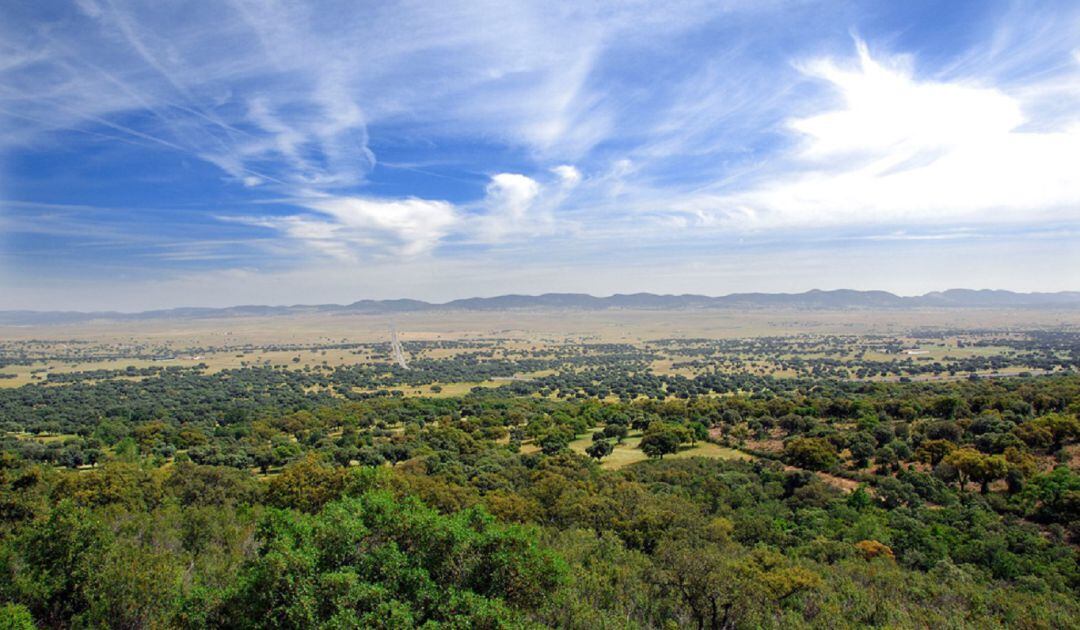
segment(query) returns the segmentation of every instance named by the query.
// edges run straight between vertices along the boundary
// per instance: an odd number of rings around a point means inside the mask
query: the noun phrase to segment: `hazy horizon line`
[[[377,298],[359,298],[350,302],[241,303],[219,306],[181,305],[134,310],[68,309],[8,308],[0,307],[0,313],[69,314],[91,315],[100,314],[132,315],[189,310],[218,311],[245,308],[291,308],[348,307],[363,303],[384,304],[407,302],[418,303],[434,307],[446,306],[461,302],[507,298],[539,298],[555,296],[563,296],[606,300],[622,297],[647,296],[661,298],[698,298],[714,300],[743,296],[757,296],[770,297],[777,296],[796,297],[814,294],[884,294],[901,299],[913,299],[958,292],[966,293],[1023,296],[1056,296],[1076,294],[1080,295],[1080,289],[1070,289],[1055,291],[1019,291],[1010,289],[953,287],[948,289],[906,294],[880,289],[854,289],[846,288],[826,289],[814,288],[801,291],[740,291],[718,294],[696,293],[660,293],[645,291],[603,294],[569,291],[548,291],[537,293],[497,293],[489,295],[471,295],[440,301],[409,297]]]

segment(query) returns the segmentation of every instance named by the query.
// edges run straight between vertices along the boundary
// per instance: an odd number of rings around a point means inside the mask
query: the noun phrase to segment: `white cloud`
[[[541,192],[541,186],[537,181],[524,175],[511,173],[499,173],[492,177],[485,190],[485,197],[482,203],[484,212],[478,219],[478,232],[481,238],[491,241],[499,241],[509,236],[534,231],[543,224],[550,223],[550,215],[545,215],[534,212],[534,205]]]
[[[565,222],[560,223],[557,214],[567,199],[584,179],[581,173],[574,165],[564,164],[549,169],[555,180],[548,178],[542,182],[522,174],[510,173],[500,173],[492,176],[485,190],[485,197],[479,204],[480,214],[474,219],[472,232],[480,241],[494,243],[553,234],[558,229],[571,227]]]
[[[317,252],[343,260],[356,261],[376,255],[415,256],[431,252],[439,243],[460,221],[457,209],[449,202],[414,198],[398,199],[379,199],[350,196],[321,195],[290,201],[315,212],[319,215],[296,215],[280,217],[218,217],[224,221],[245,223],[277,230],[289,238],[309,245]]]
[[[789,126],[800,139],[788,156],[776,158],[783,167],[744,190],[730,193],[708,192],[683,198],[672,205],[677,212],[696,218],[694,224],[742,228],[793,227],[875,224],[930,224],[1016,222],[1080,218],[1080,120],[1052,131],[1027,131],[1020,101],[1001,90],[964,81],[947,82],[918,80],[903,60],[880,61],[873,58],[861,42],[856,66],[847,68],[832,60],[819,60],[801,66],[809,76],[825,81],[840,98],[839,104],[823,112],[789,121]]]
[[[540,191],[540,185],[534,180],[521,174],[501,173],[493,176],[486,189],[487,199],[496,212],[504,214],[513,219],[523,219]]]
[[[574,165],[563,164],[550,169],[551,176],[542,182],[519,173],[499,173],[492,176],[485,188],[485,197],[471,206],[472,216],[468,220],[451,202],[413,198],[399,199],[380,199],[355,196],[331,195],[308,191],[306,195],[284,201],[314,211],[319,215],[296,215],[281,217],[218,217],[225,221],[236,221],[275,229],[288,238],[308,244],[317,252],[340,259],[354,261],[371,254],[390,253],[401,256],[414,256],[430,252],[449,236],[455,234],[477,242],[493,244],[553,234],[558,224],[556,211],[584,178]]]
[[[827,81],[843,97],[844,107],[806,118],[791,120],[790,127],[804,136],[803,156],[810,161],[862,157],[904,161],[927,151],[938,151],[982,142],[985,138],[1008,134],[1024,122],[1018,102],[998,90],[967,85],[916,81],[910,69],[899,63],[889,67],[872,58],[864,42],[857,42],[859,66],[849,69],[840,68],[834,60],[821,60],[805,65],[804,74]]]
[[[305,202],[307,207],[324,213],[336,219],[339,226],[339,233],[349,241],[363,243],[371,241],[373,237],[388,237],[399,244],[398,251],[404,255],[414,255],[429,251],[438,243],[459,220],[456,210],[449,202],[412,198],[393,200],[369,199],[357,197],[329,197]]]
[[[79,9],[89,17],[95,18],[100,17],[102,10],[93,0],[76,0],[75,4]]]
[[[559,165],[550,170],[559,177],[563,186],[568,187],[573,187],[580,183],[582,176],[580,171],[575,167],[571,165]]]

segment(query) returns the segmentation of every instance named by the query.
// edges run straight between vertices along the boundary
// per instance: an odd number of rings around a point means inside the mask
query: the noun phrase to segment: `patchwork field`
[[[533,369],[487,378],[440,380],[396,387],[406,395],[459,395],[477,387],[497,387],[509,379],[530,379],[573,368],[565,359],[590,355],[618,364],[641,360],[652,374],[691,378],[708,373],[750,373],[790,378],[828,370],[833,376],[871,380],[929,380],[979,375],[1053,371],[1069,358],[1080,323],[1076,311],[860,311],[855,318],[850,311],[566,311],[405,313],[399,316],[302,316],[179,321],[99,322],[70,326],[0,327],[0,388],[65,378],[141,378],[148,371],[180,367],[208,374],[251,367],[324,372],[344,366],[388,365],[390,329],[396,327],[409,359],[448,364],[465,361],[496,362],[517,358],[540,359]],[[1030,339],[1032,332],[1054,336],[1052,345]]]

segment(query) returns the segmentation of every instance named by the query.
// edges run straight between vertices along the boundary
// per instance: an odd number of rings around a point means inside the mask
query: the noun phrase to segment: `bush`
[[[0,606],[0,630],[35,630],[36,627],[30,612],[26,607],[21,605],[8,603]]]
[[[784,453],[784,461],[791,465],[812,470],[826,470],[835,465],[838,461],[836,449],[829,440],[822,438],[804,438],[800,437],[791,440],[785,444]]]

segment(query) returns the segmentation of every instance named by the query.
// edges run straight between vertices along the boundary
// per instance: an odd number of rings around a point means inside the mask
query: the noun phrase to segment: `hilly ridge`
[[[110,311],[97,312],[16,310],[0,311],[0,325],[55,325],[99,320],[130,321],[161,319],[196,319],[281,316],[311,314],[384,314],[441,311],[493,311],[523,309],[568,309],[591,310],[614,309],[753,309],[772,308],[818,310],[843,309],[985,308],[1080,308],[1080,292],[1024,293],[1000,290],[954,289],[917,296],[903,297],[885,291],[831,290],[814,290],[801,293],[736,293],[715,297],[693,294],[672,295],[647,293],[619,294],[603,297],[577,293],[548,293],[534,296],[514,294],[459,299],[443,303],[432,303],[415,299],[361,300],[345,305],[332,304],[280,306],[246,305],[219,308],[203,307],[186,307],[130,313]]]

